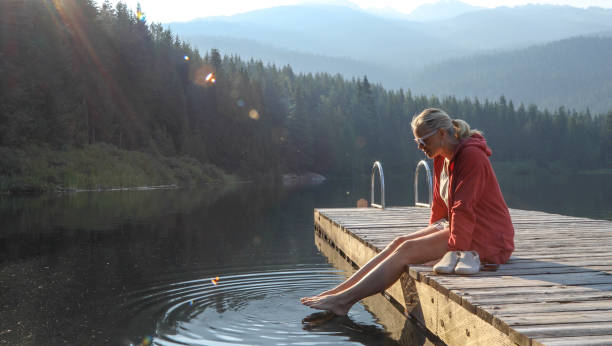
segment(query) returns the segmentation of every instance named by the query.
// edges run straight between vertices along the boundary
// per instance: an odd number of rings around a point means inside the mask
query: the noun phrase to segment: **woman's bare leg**
[[[317,309],[331,311],[339,315],[346,315],[352,305],[364,298],[382,291],[390,286],[399,279],[400,275],[405,271],[405,266],[409,264],[423,263],[443,256],[447,251],[447,246],[449,234],[448,228],[428,235],[405,241],[390,254],[358,281],[348,288],[344,290],[324,296],[314,297],[304,302],[305,305]]]
[[[337,293],[349,288],[360,280],[381,262],[391,254],[402,244],[407,240],[414,239],[425,236],[440,230],[434,226],[429,226],[412,234],[395,238],[386,248],[371,259],[350,277],[338,286],[312,297],[303,297],[300,302],[304,303],[315,298]]]

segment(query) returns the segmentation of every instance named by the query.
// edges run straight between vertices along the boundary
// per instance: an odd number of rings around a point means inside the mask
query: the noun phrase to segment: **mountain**
[[[511,8],[505,7],[472,11],[449,19],[420,23],[413,21],[384,18],[358,9],[332,5],[296,5],[264,9],[226,17],[205,18],[183,23],[172,23],[168,26],[186,40],[191,40],[198,35],[231,37],[256,41],[263,44],[299,52],[336,57],[347,57],[352,59],[386,66],[396,70],[411,71],[433,63],[486,51],[515,49],[581,35],[612,30],[612,10],[597,8],[583,9],[565,6],[530,5]],[[441,2],[435,6],[464,6],[459,2]]]
[[[428,33],[441,40],[450,40],[465,49],[472,50],[487,50],[523,48],[532,45],[583,35],[612,30],[612,9],[592,8],[585,9],[566,6],[540,5],[527,5],[512,8],[506,7],[501,7],[467,13],[447,20],[423,24]]]
[[[484,7],[474,6],[455,0],[444,0],[431,4],[425,4],[418,7],[405,17],[405,19],[420,22],[436,21],[448,19],[467,13],[485,9]]]
[[[430,66],[410,80],[410,87],[413,92],[440,95],[454,95],[458,97],[478,97],[482,99],[497,100],[501,94],[517,103],[533,104],[550,109],[556,109],[561,106],[570,109],[584,110],[588,108],[594,113],[605,113],[612,109],[612,37],[593,36],[572,38],[515,51],[483,55],[453,60]]]
[[[396,10],[390,7],[385,7],[381,8],[369,8],[365,9],[365,12],[384,18],[388,19],[397,20],[409,20],[409,14],[403,13],[404,12],[399,12]]]
[[[270,8],[227,17],[204,18],[184,23],[171,23],[168,27],[188,41],[199,35],[232,37],[251,40],[281,48],[302,52],[337,57],[345,57],[382,65],[388,65],[396,69],[410,69],[420,67],[426,62],[439,61],[448,56],[461,56],[467,54],[462,48],[447,39],[439,39],[430,34],[417,23],[403,20],[392,20],[373,15],[361,10],[336,6],[314,5],[298,5]]]

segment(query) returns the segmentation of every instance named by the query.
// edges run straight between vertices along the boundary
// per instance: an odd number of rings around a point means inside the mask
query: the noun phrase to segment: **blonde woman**
[[[497,264],[506,263],[514,249],[514,231],[506,204],[489,160],[491,151],[480,131],[474,130],[463,120],[450,118],[444,111],[430,107],[414,117],[411,124],[417,147],[434,160],[434,195],[429,226],[410,235],[397,237],[381,252],[340,285],[315,296],[302,298],[303,304],[316,309],[331,311],[339,315],[346,315],[353,304],[366,297],[381,292],[393,284],[405,270],[406,265],[438,262],[439,272],[452,272],[457,260],[457,253],[470,252],[480,261]]]

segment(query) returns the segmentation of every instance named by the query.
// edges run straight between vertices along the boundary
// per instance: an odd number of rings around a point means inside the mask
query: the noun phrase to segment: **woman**
[[[507,262],[514,248],[513,240],[514,232],[509,213],[488,157],[492,154],[482,134],[476,130],[472,130],[464,120],[452,120],[443,110],[428,108],[413,118],[411,124],[417,146],[429,157],[434,159],[434,198],[431,209],[430,225],[420,231],[394,239],[386,248],[339,286],[315,296],[302,298],[301,302],[309,307],[331,311],[344,316],[357,301],[386,289],[394,283],[406,269],[406,265],[433,262],[457,251],[475,251],[484,262],[500,264]]]

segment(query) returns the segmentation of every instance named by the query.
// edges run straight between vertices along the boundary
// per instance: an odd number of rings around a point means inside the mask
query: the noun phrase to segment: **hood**
[[[460,143],[455,152],[454,157],[460,152],[464,149],[468,147],[476,147],[480,148],[484,152],[485,152],[487,156],[491,156],[492,152],[490,148],[489,148],[485,139],[482,135],[478,134],[471,135],[473,136],[462,139]]]

